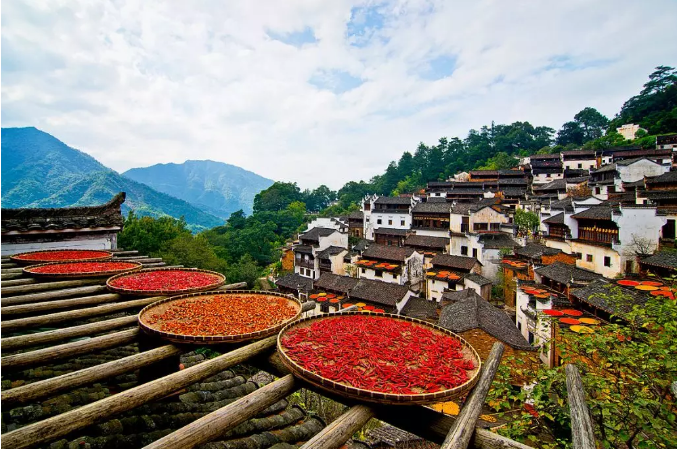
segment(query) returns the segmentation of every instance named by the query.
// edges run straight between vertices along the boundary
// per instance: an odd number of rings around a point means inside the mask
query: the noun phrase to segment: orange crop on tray
[[[419,324],[385,317],[362,315],[352,315],[334,318],[318,320],[306,327],[294,327],[282,335],[281,342],[287,356],[303,368],[333,381],[367,390],[398,394],[416,394],[431,393],[456,387],[470,380],[467,371],[475,368],[474,362],[464,356],[461,343],[455,338],[432,330]]]
[[[215,283],[219,282],[220,278],[214,274],[197,271],[179,270],[159,270],[155,271],[141,272],[128,275],[113,279],[109,282],[112,287],[138,291],[155,291],[159,290],[174,291],[189,290],[187,289],[206,287]]]
[[[122,262],[105,261],[101,262],[81,262],[59,263],[30,268],[29,272],[44,274],[87,274],[101,272],[107,272],[131,270],[137,267],[137,264],[128,262]]]

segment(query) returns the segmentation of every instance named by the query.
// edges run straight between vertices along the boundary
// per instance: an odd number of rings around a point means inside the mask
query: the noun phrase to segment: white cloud
[[[503,2],[397,1],[377,3],[368,1],[170,2],[107,2],[67,1],[31,4],[17,0],[4,2],[2,18],[2,126],[37,126],[119,171],[161,162],[181,162],[187,159],[213,159],[235,164],[277,180],[297,181],[305,188],[324,183],[336,189],[349,180],[368,179],[421,141],[433,143],[440,137],[465,136],[469,128],[521,120],[557,128],[586,105],[612,116],[627,98],[637,93],[655,65],[677,63],[677,47],[667,44],[677,11],[677,4],[669,0],[634,1]]]

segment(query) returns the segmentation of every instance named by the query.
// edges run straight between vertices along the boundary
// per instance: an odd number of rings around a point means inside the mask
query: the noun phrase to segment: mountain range
[[[166,164],[147,168],[130,170],[130,177],[124,176],[103,165],[92,157],[67,145],[51,135],[32,127],[22,128],[2,128],[1,159],[2,208],[32,207],[64,207],[103,204],[120,191],[127,192],[127,199],[122,208],[125,215],[131,210],[140,215],[183,217],[191,229],[197,230],[219,226],[230,213],[241,208],[250,212],[254,195],[273,182],[234,166],[210,161],[190,161],[185,164]],[[158,186],[158,190],[131,177],[145,180]],[[185,198],[196,199],[197,204],[192,204]],[[223,192],[223,198],[218,197],[218,192]],[[169,195],[170,191],[181,198]],[[219,170],[224,171],[220,177]]]

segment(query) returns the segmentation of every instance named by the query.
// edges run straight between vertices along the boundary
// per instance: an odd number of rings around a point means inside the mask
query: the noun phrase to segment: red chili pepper
[[[111,262],[105,261],[103,262],[83,262],[61,263],[36,267],[31,267],[30,271],[35,273],[52,274],[76,274],[80,273],[85,274],[100,272],[126,271],[137,267],[137,264],[126,262]]]

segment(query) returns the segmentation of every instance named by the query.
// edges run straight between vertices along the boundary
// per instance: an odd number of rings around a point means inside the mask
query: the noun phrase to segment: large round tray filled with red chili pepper
[[[480,356],[463,338],[445,329],[414,318],[387,314],[367,312],[346,312],[338,314],[304,318],[288,325],[278,334],[278,351],[284,364],[297,376],[318,387],[350,398],[385,404],[426,404],[465,395],[477,382],[481,364]]]
[[[153,295],[161,295],[165,296],[192,293],[211,290],[225,284],[225,276],[217,272],[192,268],[150,268],[131,273],[126,273],[113,276],[106,281],[108,289],[119,294],[148,296]]]
[[[299,317],[301,313],[301,304],[297,299],[277,293],[263,293],[259,291],[240,290],[226,292],[220,291],[199,293],[177,296],[156,302],[144,308],[139,314],[139,324],[142,330],[170,341],[182,343],[209,344],[242,342],[274,335],[285,325]]]
[[[72,250],[61,249],[57,250],[46,250],[23,253],[10,256],[10,260],[21,265],[27,265],[40,264],[54,262],[72,262],[99,261],[110,260],[112,257],[112,252],[103,250]]]
[[[138,262],[126,261],[115,261],[110,260],[106,261],[78,262],[61,262],[32,265],[24,268],[23,272],[31,276],[38,278],[63,279],[76,278],[107,277],[119,274],[137,271],[142,268],[142,264]]]

